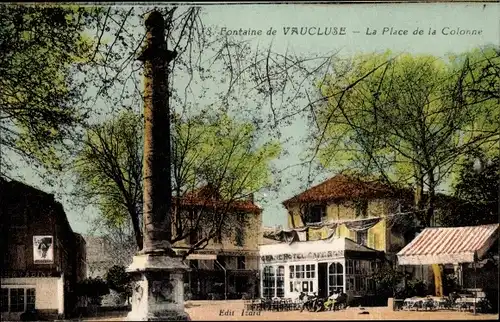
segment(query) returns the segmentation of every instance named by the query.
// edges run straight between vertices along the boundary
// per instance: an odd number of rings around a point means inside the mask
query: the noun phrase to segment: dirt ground
[[[361,310],[358,308],[349,308],[345,310],[333,312],[317,312],[319,313],[294,311],[282,312],[272,312],[266,311],[248,312],[243,310],[244,306],[243,301],[191,301],[186,303],[186,310],[193,321],[202,320],[303,320],[406,320],[498,320],[499,314],[474,314],[466,312],[432,311],[422,312],[392,311],[385,307],[365,308],[368,314],[360,314]],[[118,317],[109,319],[103,318],[89,319],[85,321],[123,321],[124,317]]]

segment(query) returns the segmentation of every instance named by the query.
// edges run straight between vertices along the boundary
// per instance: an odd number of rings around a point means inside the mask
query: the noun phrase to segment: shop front
[[[0,304],[2,321],[19,320],[22,313],[31,310],[36,309],[40,316],[52,319],[59,318],[64,312],[65,297],[64,290],[64,276],[62,273],[43,271],[3,271],[1,281],[1,289]]]
[[[290,243],[283,243],[268,245],[262,245],[260,249],[261,293],[262,298],[297,298],[301,292],[314,293],[321,297],[327,297],[335,291],[344,291],[350,299],[375,294],[375,284],[371,276],[379,261],[384,257],[383,253],[359,244],[345,237],[332,237],[324,240],[308,241],[297,241]]]

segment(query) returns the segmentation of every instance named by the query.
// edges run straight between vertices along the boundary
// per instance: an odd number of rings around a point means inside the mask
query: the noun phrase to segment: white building
[[[374,295],[375,287],[370,275],[379,261],[383,259],[384,253],[356,243],[349,238],[332,236],[324,240],[283,242],[275,244],[260,245],[261,297],[266,298],[282,297],[287,298],[297,298],[301,292],[316,293],[321,297],[326,297],[336,290],[341,290],[347,294],[349,298]]]

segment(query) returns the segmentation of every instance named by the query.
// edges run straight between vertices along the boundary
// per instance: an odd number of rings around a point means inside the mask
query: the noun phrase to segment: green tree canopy
[[[188,193],[207,185],[215,189],[224,202],[226,209],[233,203],[246,198],[252,193],[269,186],[273,183],[270,162],[280,154],[280,145],[272,140],[259,145],[257,132],[251,124],[234,120],[225,114],[217,115],[204,114],[182,119],[179,115],[173,116],[172,145],[172,174],[173,195],[181,198]],[[131,219],[137,243],[142,248],[141,224],[142,210],[142,117],[131,112],[123,112],[117,117],[91,127],[87,132],[83,146],[74,165],[73,171],[76,176],[76,195],[83,203],[96,205],[101,213],[100,219],[115,227],[122,225]],[[176,213],[174,241],[184,239],[189,233],[189,229],[197,229],[202,224],[210,228],[210,234],[205,237],[205,242],[214,237],[219,227],[226,217],[223,209],[219,209],[217,215],[211,214],[206,218],[197,218],[196,226],[181,225],[180,213]]]
[[[449,226],[460,226],[489,224],[498,223],[499,208],[500,178],[500,159],[499,155],[489,158],[485,152],[478,152],[467,155],[465,161],[460,165],[457,177],[457,181],[454,185],[454,195],[463,202],[450,209],[444,215],[442,219],[442,224]]]
[[[326,104],[321,105],[314,115],[314,148],[323,166],[356,169],[364,175],[375,175],[392,184],[412,185],[416,190],[416,205],[420,212],[421,222],[427,227],[433,215],[435,190],[447,178],[457,159],[469,151],[498,139],[498,125],[486,119],[491,112],[495,99],[492,95],[480,94],[474,89],[498,86],[498,78],[488,76],[481,79],[471,76],[480,72],[486,62],[497,68],[500,64],[497,52],[492,49],[486,49],[479,54],[474,52],[452,57],[448,60],[427,55],[412,55],[408,54],[394,55],[390,53],[359,55],[350,60],[339,60],[334,65],[334,73],[326,77],[319,87]],[[424,204],[424,186],[428,191]]]
[[[124,266],[113,265],[108,271],[106,275],[106,280],[108,284],[109,288],[121,293],[131,294],[132,289],[131,288],[131,276],[126,271]]]
[[[82,92],[81,82],[77,80],[77,72],[92,53],[92,42],[83,32],[92,25],[94,18],[99,12],[99,8],[79,8],[72,6],[57,6],[49,5],[39,6],[6,4],[0,6],[0,142],[2,157],[0,163],[0,175],[4,175],[15,166],[7,157],[12,153],[48,165],[57,166],[59,162],[57,148],[74,133],[75,128],[86,118],[86,111],[81,108]]]

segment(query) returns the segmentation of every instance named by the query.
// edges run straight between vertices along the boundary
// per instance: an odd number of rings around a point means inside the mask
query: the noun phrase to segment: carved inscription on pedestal
[[[162,281],[153,281],[152,286],[152,293],[155,298],[156,303],[157,302],[162,302],[175,303],[174,292],[174,286],[172,282],[172,280],[166,280]]]

